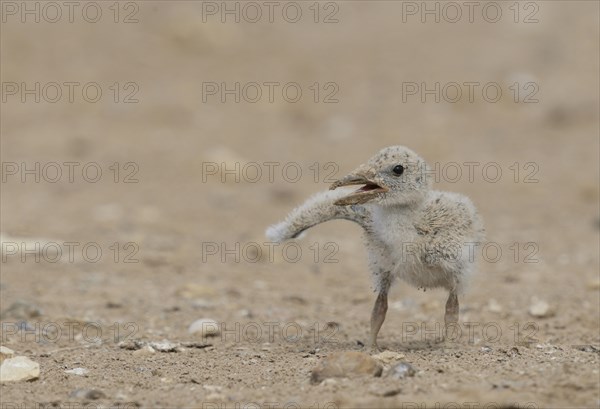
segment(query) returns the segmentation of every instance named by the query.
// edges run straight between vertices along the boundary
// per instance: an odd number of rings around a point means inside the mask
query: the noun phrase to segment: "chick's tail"
[[[318,193],[311,197],[302,204],[291,211],[284,221],[270,226],[266,231],[266,235],[269,240],[273,242],[281,242],[298,237],[306,230],[316,225],[330,220],[339,219],[344,219],[353,221],[367,229],[368,215],[364,207],[356,205],[350,206],[342,206],[334,205],[335,201],[348,194],[348,190],[344,189],[337,190],[331,190]]]

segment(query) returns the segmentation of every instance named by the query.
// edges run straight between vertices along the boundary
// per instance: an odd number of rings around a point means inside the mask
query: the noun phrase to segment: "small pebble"
[[[106,398],[106,395],[101,391],[97,389],[91,389],[79,388],[70,393],[70,397],[72,398],[86,400],[96,400]]]
[[[237,167],[244,166],[245,163],[248,163],[248,160],[235,151],[226,146],[217,146],[207,150],[204,155],[206,162],[213,162],[218,165],[217,169],[221,172],[231,169],[236,169]],[[221,181],[227,183],[231,183],[235,182],[235,178],[223,173],[220,177],[214,176],[209,180]]]
[[[116,203],[108,203],[95,206],[92,210],[92,216],[95,221],[103,223],[114,222],[120,221],[124,214],[122,206]]]
[[[492,298],[492,299],[489,300],[487,307],[489,311],[494,313],[498,313],[502,312],[502,307],[498,302],[498,301]]]
[[[152,346],[148,345],[145,346],[137,350],[132,353],[133,356],[145,356],[152,355],[156,353],[156,351]]]
[[[201,298],[197,299],[195,299],[192,303],[193,308],[204,309],[214,309],[216,305],[215,303],[205,299]]]
[[[226,396],[224,394],[218,393],[210,393],[205,398],[207,402],[221,402],[226,400]]]
[[[195,321],[188,327],[188,332],[192,334],[200,333],[203,338],[205,337],[216,336],[220,333],[219,324],[218,322],[212,319],[207,318],[203,318]]]
[[[243,309],[238,311],[239,316],[243,317],[244,318],[252,318],[253,316],[252,312],[250,310],[246,309]]]
[[[41,314],[41,310],[34,304],[27,301],[21,300],[16,301],[4,311],[0,315],[0,319],[12,318],[26,320],[32,318],[39,317]]]
[[[162,352],[177,352],[179,347],[179,345],[166,340],[164,340],[160,342],[152,342],[148,343],[148,345],[157,351]]]
[[[4,361],[6,359],[14,357],[14,351],[6,347],[2,346],[0,346],[0,363]]]
[[[121,349],[132,350],[138,350],[142,348],[145,344],[143,341],[129,339],[121,342],[118,344]]]
[[[381,376],[383,368],[380,363],[364,352],[354,351],[344,351],[340,352],[335,352],[329,355],[312,371],[311,378],[311,382],[315,384],[321,383],[324,379],[333,378],[349,377],[355,375],[360,375]]]
[[[81,376],[86,376],[89,371],[88,369],[79,367],[69,370],[65,370],[64,372],[68,374],[71,374]]]
[[[387,350],[375,355],[373,355],[373,358],[385,364],[389,364],[394,361],[397,361],[406,357],[405,356],[404,354]]]
[[[505,353],[507,356],[512,357],[516,357],[520,355],[522,355],[517,347],[514,347],[509,350],[500,350],[500,351]]]
[[[554,315],[554,311],[553,311],[548,303],[542,300],[534,299],[529,309],[529,314],[534,317],[539,318],[545,318],[550,317]]]
[[[599,290],[600,288],[600,279],[595,279],[588,281],[587,286],[588,289],[593,290]]]
[[[331,387],[335,387],[338,385],[338,381],[336,379],[332,378],[328,378],[324,380],[321,383],[322,386]]]
[[[213,385],[203,385],[203,389],[207,392],[206,401],[213,402],[220,401],[224,401],[226,400],[226,396],[222,393],[223,388],[221,386]]]
[[[395,396],[401,393],[401,389],[397,387],[387,388],[383,388],[379,385],[375,384],[369,389],[369,393],[376,396],[383,397],[390,397]]]
[[[191,299],[206,298],[215,296],[217,293],[213,288],[199,284],[195,283],[188,283],[180,288],[176,291],[176,295],[187,299]]]
[[[574,346],[577,350],[585,352],[598,353],[600,353],[600,348],[596,347],[592,345],[577,345],[575,346]]]
[[[416,373],[415,369],[409,364],[405,362],[401,362],[396,365],[390,369],[387,376],[397,379],[403,379],[407,377],[413,377]]]
[[[217,385],[210,385],[207,384],[203,385],[203,387],[207,392],[212,393],[218,393],[222,392],[222,387]]]

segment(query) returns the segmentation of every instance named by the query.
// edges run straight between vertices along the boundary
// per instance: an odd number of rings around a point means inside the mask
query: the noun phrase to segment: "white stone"
[[[6,359],[14,357],[14,351],[6,347],[2,346],[0,346],[0,363],[4,361]]]
[[[404,354],[387,350],[372,356],[375,360],[376,359],[385,364],[388,364],[401,359],[405,358]]]
[[[336,379],[332,378],[328,378],[324,380],[323,380],[320,385],[330,387],[335,387],[338,385],[338,381]]]
[[[65,370],[64,372],[68,374],[71,374],[81,376],[85,376],[89,371],[85,368],[78,367],[70,370]]]
[[[534,299],[531,306],[529,308],[529,314],[535,317],[540,318],[550,317],[550,316],[554,315],[554,312],[548,303],[542,300]]]
[[[195,321],[188,327],[188,332],[192,334],[200,333],[202,337],[213,336],[217,336],[220,332],[219,324],[216,320],[206,318],[202,318]]]
[[[588,289],[592,290],[596,290],[600,289],[600,279],[595,279],[588,281],[587,285]]]
[[[212,393],[218,393],[222,392],[222,387],[217,385],[210,385],[207,384],[203,385],[203,387],[207,392]]]
[[[489,300],[488,305],[488,310],[491,312],[498,313],[502,312],[502,307],[498,302],[498,301],[492,298],[492,299]]]
[[[219,402],[224,401],[226,400],[226,396],[224,394],[218,393],[210,393],[205,398],[207,402]]]
[[[137,356],[144,356],[151,355],[156,353],[156,351],[152,346],[148,345],[147,345],[137,350],[132,353],[132,355]]]
[[[40,368],[38,363],[33,361],[26,357],[22,356],[17,356],[17,357],[5,359],[0,366],[0,382],[27,381],[39,378],[40,372]]]
[[[148,344],[151,347],[156,350],[160,352],[176,352],[179,346],[179,345],[166,340],[164,340],[160,342],[152,342]]]

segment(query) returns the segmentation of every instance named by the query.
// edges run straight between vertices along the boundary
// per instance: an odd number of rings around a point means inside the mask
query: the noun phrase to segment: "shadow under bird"
[[[445,329],[458,322],[459,311],[458,295],[462,293],[474,268],[473,247],[484,239],[483,223],[471,200],[460,194],[432,190],[428,178],[429,171],[424,160],[411,150],[402,146],[392,146],[383,149],[368,161],[346,176],[332,184],[329,191],[318,193],[296,208],[283,221],[268,228],[266,234],[269,240],[279,242],[299,237],[301,233],[313,226],[334,219],[347,219],[359,224],[364,229],[364,237],[374,289],[378,293],[372,313],[369,347],[377,350],[377,335],[384,321],[388,306],[388,292],[397,277],[419,288],[445,288],[450,292],[445,307]],[[361,186],[355,190],[343,188],[354,185]]]

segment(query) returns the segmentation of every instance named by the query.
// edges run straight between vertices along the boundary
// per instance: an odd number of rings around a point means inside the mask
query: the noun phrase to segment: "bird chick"
[[[378,294],[372,312],[369,346],[377,350],[377,335],[384,321],[388,306],[388,292],[397,277],[419,288],[446,288],[449,294],[445,309],[445,329],[458,322],[459,310],[458,296],[464,289],[474,267],[473,249],[484,237],[483,223],[473,204],[467,197],[454,193],[432,190],[428,178],[428,168],[424,160],[408,148],[401,146],[392,146],[383,149],[368,161],[346,176],[332,184],[329,191],[319,193],[291,212],[285,220],[268,228],[266,234],[269,240],[280,242],[297,237],[308,228],[333,219],[345,219],[358,223],[364,230],[364,237],[374,289]],[[361,185],[357,190],[338,189],[353,185]]]

